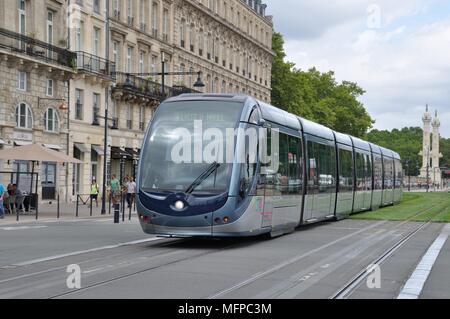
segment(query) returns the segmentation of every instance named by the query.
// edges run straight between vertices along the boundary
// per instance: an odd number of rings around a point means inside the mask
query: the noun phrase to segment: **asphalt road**
[[[304,227],[291,234],[270,240],[262,238],[227,240],[168,239],[156,238],[143,234],[136,220],[119,225],[113,225],[110,220],[85,220],[70,222],[47,222],[8,226],[0,226],[0,299],[7,298],[173,298],[177,299],[204,298],[268,299],[281,298],[328,298],[341,288],[385,251],[416,228],[420,224],[408,222],[364,221],[350,220]],[[369,289],[365,280],[350,294],[348,298],[397,298],[405,285],[432,244],[442,233],[445,224],[428,224],[381,264],[381,287]],[[420,298],[450,298],[450,278],[448,270],[450,263],[450,240],[446,240],[420,294]],[[68,277],[67,266],[75,263],[81,267],[81,289],[68,289],[66,282]]]

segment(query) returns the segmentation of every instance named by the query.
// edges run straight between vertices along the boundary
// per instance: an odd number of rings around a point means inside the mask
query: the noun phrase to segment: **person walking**
[[[112,177],[110,184],[110,195],[112,199],[113,204],[117,204],[120,203],[120,197],[121,193],[120,188],[120,183],[115,174],[113,174]]]
[[[8,199],[9,205],[9,211],[12,213],[10,214],[15,214],[15,191],[13,187],[13,184],[9,184],[7,187],[7,191],[9,196],[9,201]]]
[[[136,184],[133,178],[130,177],[128,182],[127,183],[127,198],[128,208],[131,208],[134,202],[136,193]]]
[[[23,213],[24,212],[23,207],[24,199],[25,199],[22,191],[18,188],[17,184],[13,184],[13,188],[15,199],[15,209],[17,209],[19,213]]]
[[[98,207],[98,202],[99,188],[98,184],[97,184],[95,179],[93,179],[91,186],[90,196],[91,198],[91,204],[95,199],[96,204],[97,209]]]
[[[4,214],[3,199],[5,191],[6,190],[4,185],[1,182],[0,185],[0,219],[4,219]]]

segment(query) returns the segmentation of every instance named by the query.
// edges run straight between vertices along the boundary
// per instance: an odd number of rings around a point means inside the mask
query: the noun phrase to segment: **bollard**
[[[132,209],[132,205],[130,205],[129,210],[129,221],[131,221]]]
[[[92,217],[93,216],[92,205],[93,199],[91,195],[90,196],[90,216]]]
[[[110,191],[109,200],[109,215],[111,215],[111,208],[112,198],[112,194]]]
[[[35,207],[36,211],[36,220],[38,220],[39,208],[38,210],[39,203],[39,199],[37,193],[36,196],[36,209]]]
[[[120,206],[121,205],[117,204],[112,205],[114,206],[114,222],[115,224],[119,224],[120,222]]]
[[[125,220],[125,199],[123,195],[123,192],[121,192],[121,202],[122,208],[121,206],[122,210],[122,222],[126,221]]]
[[[77,193],[76,206],[76,217],[80,216],[79,215],[79,196]]]
[[[57,200],[57,219],[61,218],[60,217],[60,196],[58,191]]]

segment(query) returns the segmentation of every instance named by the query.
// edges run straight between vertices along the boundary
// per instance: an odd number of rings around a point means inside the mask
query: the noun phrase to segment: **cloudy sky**
[[[367,91],[362,100],[371,115],[376,121],[375,128],[382,129],[400,128],[407,126],[421,126],[421,117],[428,102],[432,111],[438,110],[442,125],[440,134],[450,139],[450,0],[340,0],[336,1],[322,0],[264,0],[268,5],[268,13],[274,15],[275,29],[284,35],[286,43],[285,48],[289,61],[296,63],[298,68],[307,69],[314,66],[323,71],[334,70],[338,80],[346,80],[355,81]]]

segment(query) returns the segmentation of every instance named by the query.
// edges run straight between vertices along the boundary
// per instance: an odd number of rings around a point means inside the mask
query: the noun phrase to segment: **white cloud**
[[[269,1],[269,8],[275,15],[275,28],[286,35],[286,50],[289,60],[295,62],[298,68],[307,69],[314,66],[323,71],[334,70],[338,80],[346,80],[355,81],[367,91],[362,99],[372,117],[377,121],[375,128],[385,129],[400,128],[406,126],[420,126],[425,104],[429,103],[432,109],[439,109],[443,136],[450,137],[450,11],[446,2],[438,0],[410,0],[394,1],[380,0],[375,3],[381,10],[381,28],[371,29],[367,27],[373,20],[369,17],[375,11],[367,9],[374,1],[358,0],[345,0],[335,4],[330,4],[326,1],[296,1],[290,0],[281,2]],[[447,17],[434,18],[439,10],[438,5],[449,12]]]

